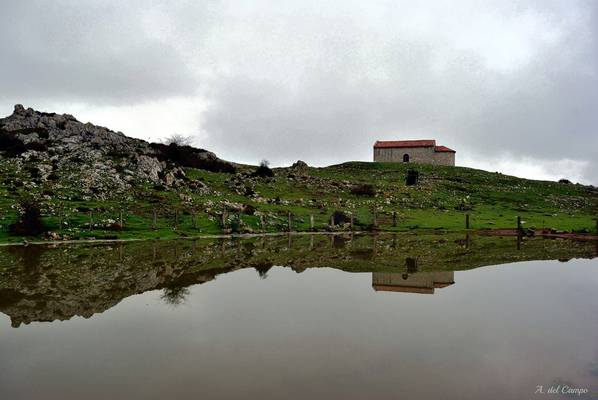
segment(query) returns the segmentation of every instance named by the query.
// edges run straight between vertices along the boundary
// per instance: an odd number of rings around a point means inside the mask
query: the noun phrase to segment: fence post
[[[178,210],[175,209],[175,215],[174,228],[176,229],[178,226]]]
[[[123,213],[122,209],[120,209],[119,216],[119,222],[121,230],[123,227],[124,229],[123,218]]]
[[[312,213],[310,216],[310,230],[314,231],[314,217]]]
[[[291,232],[292,230],[292,216],[290,210],[288,213],[288,231]]]
[[[260,227],[262,232],[265,232],[265,227],[264,216],[262,215],[260,215]]]
[[[331,217],[330,223],[331,227],[334,227],[335,226],[334,215],[334,213]]]
[[[350,230],[353,231],[354,227],[354,217],[353,213],[350,213]]]
[[[517,229],[518,233],[521,233],[522,229],[521,224],[521,217],[519,216],[517,216]]]
[[[518,234],[517,237],[517,250],[521,250],[522,235]]]
[[[91,231],[93,228],[93,213],[90,209],[89,214],[89,230]]]
[[[465,221],[466,229],[470,229],[470,216],[471,215],[467,214],[465,216]]]
[[[58,209],[59,217],[59,231],[62,231],[63,223],[63,212],[64,212],[62,207]]]
[[[157,228],[157,215],[156,210],[157,209],[153,208],[152,213],[152,230],[156,230]]]
[[[393,211],[393,227],[396,227],[397,225],[397,215],[396,211]]]
[[[192,212],[192,223],[193,229],[197,229],[196,213],[194,209]]]

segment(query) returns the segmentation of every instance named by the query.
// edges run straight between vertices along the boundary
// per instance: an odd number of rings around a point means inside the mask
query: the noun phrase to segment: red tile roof
[[[444,146],[435,146],[435,152],[449,152],[456,153],[456,151]]]
[[[404,148],[425,147],[432,147],[436,146],[436,140],[405,140],[403,141],[378,141],[374,144],[374,148]]]

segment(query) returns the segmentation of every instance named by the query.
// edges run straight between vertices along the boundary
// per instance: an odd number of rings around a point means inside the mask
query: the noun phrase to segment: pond
[[[162,241],[76,245],[14,246],[0,248],[0,399],[176,399],[180,398],[341,399],[461,399],[596,398],[598,391],[598,270],[596,243],[533,238],[525,239],[433,234],[361,236],[299,235],[236,239]]]

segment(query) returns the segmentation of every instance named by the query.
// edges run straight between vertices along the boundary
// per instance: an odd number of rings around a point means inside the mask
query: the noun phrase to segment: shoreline
[[[218,234],[208,234],[192,236],[181,236],[173,238],[137,238],[115,239],[38,240],[32,241],[24,240],[20,242],[8,242],[0,243],[0,247],[17,246],[40,245],[81,244],[88,244],[97,243],[101,244],[112,243],[121,243],[145,241],[199,240],[202,239],[218,239],[251,238],[285,236],[328,235],[334,236],[341,235],[373,235],[406,234],[414,235],[423,234],[433,234],[440,235],[453,233],[472,234],[483,236],[512,237],[539,237],[551,239],[563,239],[583,241],[598,241],[598,234],[586,234],[565,232],[561,233],[555,233],[545,230],[541,230],[530,236],[522,234],[515,229],[504,229],[498,228],[492,229],[449,231],[445,230],[441,231],[436,230],[426,231],[387,231],[383,230],[367,231],[302,231],[280,232],[252,233]]]

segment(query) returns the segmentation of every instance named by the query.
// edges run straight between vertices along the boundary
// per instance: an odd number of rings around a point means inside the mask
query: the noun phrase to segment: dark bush
[[[32,150],[36,151],[43,152],[47,151],[48,148],[47,145],[41,142],[37,141],[34,141],[27,144],[26,147],[28,150]]]
[[[564,184],[572,184],[572,182],[570,180],[566,179],[561,179],[557,182]]]
[[[419,172],[416,170],[410,169],[407,171],[406,180],[406,185],[409,186],[417,185],[419,181]]]
[[[249,204],[245,204],[243,208],[243,213],[247,215],[254,215],[256,210],[257,209],[253,206]]]
[[[350,223],[351,219],[351,217],[345,213],[341,211],[335,211],[332,216],[332,217],[334,221],[335,225],[341,224]],[[354,223],[358,223],[355,220],[354,218]]]
[[[272,177],[274,176],[274,172],[270,169],[267,161],[263,160],[260,164],[256,170],[252,175],[252,176],[265,178],[266,177]]]
[[[175,143],[166,144],[156,143],[152,143],[151,146],[156,152],[157,158],[162,161],[169,161],[179,166],[208,170],[214,172],[236,173],[236,169],[232,163],[220,159],[205,150],[196,148],[186,145],[181,146]]]
[[[69,158],[69,162],[75,164],[83,163],[84,161],[84,160],[81,156],[77,155],[74,155]]]
[[[358,184],[351,187],[351,193],[355,195],[364,196],[369,196],[373,197],[376,193],[375,186],[371,184]]]
[[[24,153],[27,149],[23,141],[14,135],[6,132],[0,132],[0,151],[2,151],[9,157],[14,157]]]
[[[114,231],[121,231],[123,230],[123,226],[120,223],[116,222],[115,222],[106,227],[107,230]]]
[[[32,178],[39,178],[40,176],[40,171],[37,167],[33,166],[29,166],[25,168]]]
[[[59,177],[57,173],[56,172],[52,172],[48,175],[47,180],[52,181],[58,181],[59,179]]]
[[[255,192],[251,187],[247,186],[244,189],[244,195],[248,197],[255,195]]]
[[[25,199],[20,202],[20,207],[22,211],[19,221],[13,224],[9,225],[10,234],[22,236],[35,236],[40,234],[45,231],[45,230],[41,216],[41,212],[37,202],[31,199]]]

